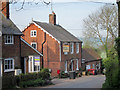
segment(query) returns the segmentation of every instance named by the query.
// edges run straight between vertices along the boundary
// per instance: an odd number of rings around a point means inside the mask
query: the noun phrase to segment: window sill
[[[13,45],[15,43],[5,43],[5,45]]]
[[[9,69],[11,70],[4,70],[4,72],[12,72],[16,70],[13,69]]]

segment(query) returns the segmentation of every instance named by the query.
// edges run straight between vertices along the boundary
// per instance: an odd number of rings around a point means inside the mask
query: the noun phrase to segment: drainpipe
[[[46,41],[46,32],[44,32],[44,42],[42,44],[42,55],[43,55],[43,51],[43,47]],[[44,60],[43,56],[42,57],[42,70],[44,67]]]

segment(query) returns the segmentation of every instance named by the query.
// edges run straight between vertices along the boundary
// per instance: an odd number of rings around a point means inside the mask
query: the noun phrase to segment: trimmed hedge
[[[3,85],[4,87],[2,88],[11,88],[17,86],[15,85],[22,87],[22,88],[27,87],[41,86],[51,84],[51,80],[49,70],[47,69],[43,69],[39,72],[33,73],[22,74],[17,76],[12,76],[2,77],[3,79],[3,83],[4,81]]]

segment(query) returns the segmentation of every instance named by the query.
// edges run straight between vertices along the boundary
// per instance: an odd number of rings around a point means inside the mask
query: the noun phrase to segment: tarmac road
[[[103,75],[95,75],[97,76],[92,75],[90,76],[84,76],[79,78],[73,79],[75,80],[71,79],[73,80],[66,78],[68,79],[53,79],[52,82],[56,85],[54,85],[43,87],[41,88],[102,88],[102,84],[103,84],[105,80],[105,76]]]

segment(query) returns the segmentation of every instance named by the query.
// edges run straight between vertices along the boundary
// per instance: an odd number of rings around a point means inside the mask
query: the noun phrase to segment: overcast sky
[[[53,2],[53,9],[57,16],[57,24],[59,24],[69,31],[69,32],[73,34],[77,37],[83,37],[82,33],[83,29],[83,20],[88,17],[88,15],[97,11],[101,7],[105,5],[107,5],[104,3],[115,3],[115,0],[52,0]],[[16,11],[22,6],[19,4],[12,4],[10,8],[10,16],[14,23],[18,26],[21,31],[33,20],[31,19],[42,22],[47,22],[48,24],[49,17],[48,17],[51,12],[51,7],[49,4],[48,6],[43,3],[38,3],[40,4],[36,5],[33,3],[29,4],[25,4],[24,9],[19,11]],[[103,2],[103,3],[90,2],[92,1]],[[46,0],[44,1],[48,2],[51,0]],[[110,5],[110,4],[106,4],[108,5]],[[38,2],[37,0],[35,1]],[[38,0],[41,1],[43,0]],[[58,3],[61,2],[63,3]]]

